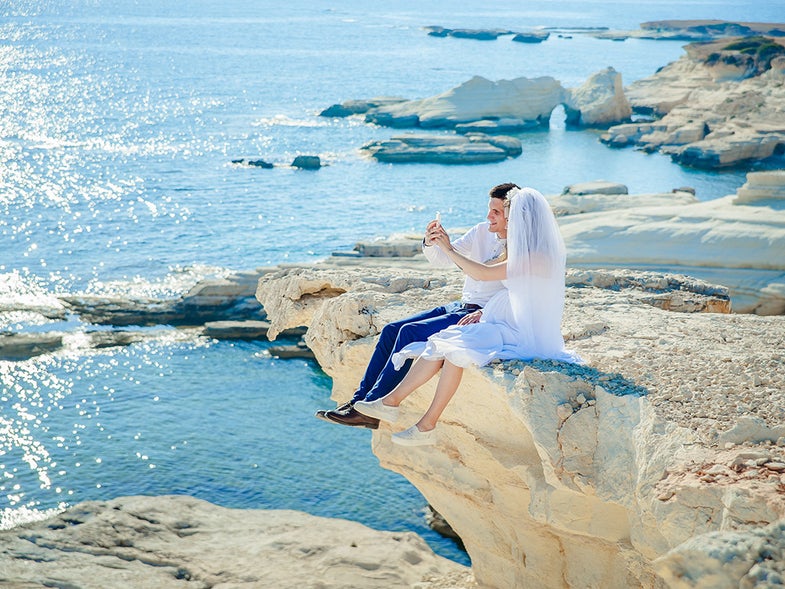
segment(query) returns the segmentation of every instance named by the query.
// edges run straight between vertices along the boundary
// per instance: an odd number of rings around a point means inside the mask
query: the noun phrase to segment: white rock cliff
[[[687,54],[650,77],[633,83],[624,90],[633,109],[649,111],[662,118],[652,122],[632,123],[614,126],[601,138],[604,142],[617,147],[634,145],[646,151],[660,151],[680,163],[703,168],[720,168],[745,164],[785,153],[785,55],[771,59],[769,70],[751,75],[744,56],[712,61],[709,57],[711,51],[723,56],[722,47],[729,45],[725,39],[712,45],[696,44],[686,46]]]
[[[690,567],[688,544],[704,533],[732,532],[751,538],[767,525],[785,517],[785,323],[781,317],[678,312],[666,309],[727,310],[727,291],[685,278],[620,271],[570,271],[564,327],[567,343],[587,360],[584,367],[546,362],[508,362],[466,370],[461,386],[441,420],[437,446],[411,449],[390,444],[390,430],[409,426],[430,403],[434,382],[423,387],[405,402],[401,426],[382,425],[373,437],[373,449],[384,466],[406,475],[461,536],[471,556],[476,580],[481,587],[605,588],[664,587],[674,578],[685,579],[684,565],[697,580],[724,574],[722,567],[703,558],[700,570]],[[283,270],[261,278],[257,294],[272,320],[271,333],[294,325],[309,325],[306,339],[324,370],[334,378],[333,398],[346,401],[361,377],[377,333],[387,321],[453,298],[459,291],[460,273],[419,269],[408,263],[353,268],[324,265]],[[760,555],[752,549],[733,554],[742,578]],[[785,545],[772,533],[772,546]]]
[[[736,194],[701,203],[685,192],[655,199],[643,196],[600,198],[597,194],[579,198],[569,195],[549,199],[553,207],[566,213],[558,219],[567,247],[569,263],[664,268],[692,275],[728,286],[732,291],[734,312],[766,314],[785,314],[785,177],[785,170],[752,173],[747,174],[747,182]]]

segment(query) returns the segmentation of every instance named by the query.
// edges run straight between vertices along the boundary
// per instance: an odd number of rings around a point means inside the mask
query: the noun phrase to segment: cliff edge
[[[570,347],[586,359],[585,367],[540,361],[509,361],[466,370],[460,389],[443,416],[436,446],[412,449],[391,445],[389,424],[374,432],[372,446],[382,465],[407,477],[450,523],[463,540],[472,559],[474,576],[481,587],[738,587],[782,578],[785,544],[785,479],[785,324],[782,318],[729,314],[727,290],[686,277],[616,270],[569,271],[563,331]],[[271,319],[270,338],[287,327],[309,326],[305,339],[323,368],[334,380],[333,398],[346,401],[360,379],[378,333],[386,322],[458,297],[462,278],[458,271],[434,271],[417,260],[285,268],[262,277],[256,294]],[[405,402],[399,429],[411,425],[429,404],[436,382],[430,382]]]

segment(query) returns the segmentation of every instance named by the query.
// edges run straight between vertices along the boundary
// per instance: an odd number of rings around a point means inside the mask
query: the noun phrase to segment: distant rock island
[[[581,87],[566,90],[557,80],[548,76],[492,81],[478,75],[454,88],[435,96],[417,100],[389,97],[381,97],[364,100],[353,99],[324,109],[319,116],[330,117],[363,116],[366,123],[399,129],[406,128],[425,130],[454,131],[455,134],[435,133],[397,136],[389,140],[371,142],[362,147],[361,151],[380,161],[394,163],[430,163],[455,164],[495,162],[522,154],[519,139],[503,135],[523,132],[548,125],[552,111],[560,104],[565,108],[568,125],[605,128],[612,124],[629,120],[632,112],[623,90],[621,75],[610,67],[591,75]]]
[[[709,40],[719,37],[739,37],[761,35],[766,35],[778,37],[785,37],[785,24],[777,23],[767,23],[737,22],[711,19],[709,20],[666,20],[645,22],[641,24],[639,38],[669,39],[686,40],[694,41]]]
[[[568,126],[608,129],[600,139],[612,148],[633,146],[646,151],[658,151],[687,166],[708,169],[744,166],[771,159],[769,167],[780,167],[779,160],[785,161],[785,32],[784,25],[706,21],[664,21],[645,24],[644,30],[670,35],[685,30],[712,40],[686,45],[686,55],[660,69],[656,74],[623,87],[621,75],[610,66],[592,75],[579,88],[564,88],[558,80],[548,76],[491,81],[479,75],[436,96],[411,100],[395,97],[382,97],[365,100],[354,99],[325,109],[319,115],[330,117],[363,116],[366,123],[395,128],[411,128],[472,133],[513,135],[549,125],[552,110],[563,105]],[[382,161],[444,163],[479,163],[503,159],[500,151],[493,157],[494,140],[480,150],[477,140],[466,142],[444,134],[429,138],[429,150],[423,150],[424,138],[367,144],[362,151]],[[731,33],[747,36],[727,38]]]
[[[742,37],[760,35],[779,37],[785,37],[785,24],[767,23],[737,22],[720,20],[678,20],[644,21],[638,30],[612,30],[608,27],[540,27],[530,30],[517,32],[509,29],[473,29],[461,28],[453,29],[435,25],[423,27],[428,35],[436,37],[450,37],[486,41],[495,40],[503,36],[512,36],[512,40],[527,43],[537,43],[547,40],[551,33],[561,36],[584,35],[617,41],[632,38],[662,40],[707,41],[725,37]]]

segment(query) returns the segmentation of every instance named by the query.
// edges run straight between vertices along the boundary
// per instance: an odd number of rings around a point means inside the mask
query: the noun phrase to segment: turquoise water
[[[780,21],[785,2],[476,2],[455,7],[448,1],[376,3],[358,2],[267,2],[51,1],[5,3],[0,9],[0,294],[4,300],[57,293],[177,295],[205,274],[286,262],[317,260],[362,240],[420,228],[439,209],[447,226],[472,225],[484,212],[487,189],[503,180],[529,184],[550,195],[571,183],[602,178],[627,184],[632,193],[668,191],[677,186],[695,186],[699,198],[710,199],[734,192],[744,181],[744,171],[709,173],[679,168],[664,156],[606,149],[595,132],[566,130],[556,114],[550,130],[521,134],[524,154],[516,159],[488,166],[382,165],[361,158],[356,150],[364,143],[396,133],[352,120],[319,119],[317,112],[338,101],[384,95],[418,98],[440,93],[480,74],[490,79],[549,75],[572,87],[609,64],[622,73],[625,84],[647,76],[682,54],[681,43],[629,40],[621,43],[578,36],[551,39],[539,45],[427,37],[422,26],[523,29],[535,26],[606,26],[631,29],[643,21],[670,18],[719,18],[754,21]],[[75,337],[67,352],[19,363],[1,362],[0,503],[10,521],[26,508],[46,509],[83,500],[139,493],[188,493],[232,507],[289,508],[361,521],[378,529],[417,530],[442,554],[466,562],[455,546],[424,528],[424,499],[403,479],[379,468],[368,446],[369,432],[329,426],[310,417],[315,409],[329,406],[330,380],[311,362],[274,360],[265,353],[266,344],[214,343],[173,332],[127,348],[88,352]],[[320,155],[329,165],[316,172],[235,166],[230,160],[249,156],[287,165],[299,153]],[[48,328],[30,317],[0,313],[0,328],[12,331]],[[67,327],[77,333],[83,326],[72,320]]]

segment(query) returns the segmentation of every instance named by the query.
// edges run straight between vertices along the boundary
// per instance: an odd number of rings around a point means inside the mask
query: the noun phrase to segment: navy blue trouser
[[[461,303],[457,302],[443,306],[388,324],[383,328],[363,378],[351,402],[362,400],[370,401],[383,397],[399,384],[412,365],[413,360],[407,360],[399,370],[395,370],[392,361],[392,355],[410,343],[425,340],[430,336],[456,323],[470,311],[462,307]]]

